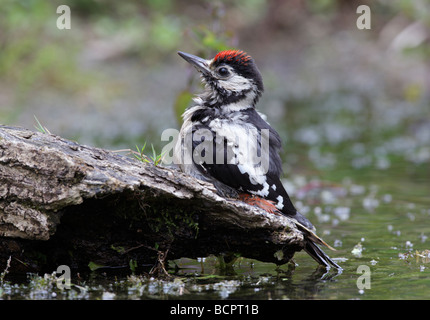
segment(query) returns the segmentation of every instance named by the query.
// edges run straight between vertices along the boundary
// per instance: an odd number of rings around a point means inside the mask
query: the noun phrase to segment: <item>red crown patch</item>
[[[214,58],[214,62],[227,61],[235,61],[242,64],[247,65],[247,64],[252,58],[246,52],[239,50],[226,50],[218,53]]]

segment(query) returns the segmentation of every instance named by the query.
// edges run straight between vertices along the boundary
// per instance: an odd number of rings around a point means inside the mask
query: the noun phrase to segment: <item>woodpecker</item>
[[[295,220],[297,226],[303,232],[305,240],[304,250],[320,264],[328,268],[332,267],[342,270],[317,244],[333,249],[315,234],[315,228],[310,221],[296,210],[280,179],[282,168],[280,153],[282,143],[279,135],[267,121],[265,116],[256,110],[256,105],[264,90],[262,77],[252,57],[242,50],[226,50],[218,53],[213,59],[207,60],[188,53],[178,52],[180,56],[197,69],[200,74],[205,87],[204,92],[194,98],[194,104],[186,109],[183,115],[183,123],[174,151],[174,159],[182,171],[199,179],[213,183],[220,195],[231,198],[238,198],[276,214],[283,214]]]

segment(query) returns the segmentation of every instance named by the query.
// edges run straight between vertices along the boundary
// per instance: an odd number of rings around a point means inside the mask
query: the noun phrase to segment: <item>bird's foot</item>
[[[268,200],[255,196],[248,194],[243,193],[239,194],[239,200],[251,205],[256,206],[268,212],[276,215],[280,215],[282,213],[276,207],[273,201]]]

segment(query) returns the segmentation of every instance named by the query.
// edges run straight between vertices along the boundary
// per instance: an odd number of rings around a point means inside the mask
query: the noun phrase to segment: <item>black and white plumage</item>
[[[220,194],[226,197],[236,197],[242,193],[253,195],[272,202],[281,213],[296,220],[306,239],[305,250],[319,263],[327,267],[342,269],[315,244],[328,245],[314,234],[314,227],[309,220],[297,211],[291,201],[280,180],[282,165],[280,156],[281,140],[279,135],[255,108],[264,89],[261,75],[253,59],[243,51],[227,50],[219,53],[210,61],[190,54],[178,52],[180,56],[195,67],[201,74],[205,88],[204,92],[194,99],[195,104],[187,109],[183,115],[183,123],[174,153],[175,161],[184,172],[214,184]]]

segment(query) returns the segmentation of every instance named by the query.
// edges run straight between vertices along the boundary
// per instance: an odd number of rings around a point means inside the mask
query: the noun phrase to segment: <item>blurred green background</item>
[[[265,80],[266,91],[259,106],[279,131],[285,131],[286,143],[301,143],[307,148],[325,142],[332,146],[359,141],[376,143],[397,131],[408,133],[403,142],[414,149],[409,157],[419,162],[430,157],[428,149],[421,149],[421,140],[428,140],[429,90],[429,4],[425,1],[368,1],[316,0],[273,1],[251,0],[229,1],[180,1],[166,0],[136,1],[92,0],[86,1],[2,0],[0,8],[0,123],[34,128],[34,114],[51,132],[84,143],[111,148],[125,147],[148,140],[160,146],[160,133],[168,127],[179,128],[178,115],[189,102],[191,94],[199,91],[197,75],[175,53],[180,50],[209,58],[219,50],[232,47],[245,50],[255,58]],[[372,30],[358,30],[356,26],[358,4],[370,4],[372,12]],[[56,7],[65,3],[71,7],[71,30],[59,30],[56,26],[57,17]],[[334,156],[329,153],[320,166],[333,166]],[[404,147],[399,140],[389,151],[397,152]],[[359,153],[366,145],[355,145],[354,150]],[[363,159],[358,165],[365,165],[369,160]],[[314,148],[313,154],[323,152]]]
[[[430,177],[430,1],[376,0],[372,1],[328,0],[280,0],[196,1],[150,0],[146,1],[84,0],[0,0],[0,123],[35,129],[35,116],[50,132],[81,143],[111,149],[134,148],[147,142],[162,150],[161,134],[166,128],[180,128],[179,116],[194,94],[201,90],[197,73],[176,54],[178,50],[209,58],[222,49],[237,48],[248,52],[255,59],[264,78],[265,92],[258,107],[282,136],[285,184],[300,211],[309,217],[327,241],[339,250],[333,256],[347,259],[342,265],[345,270],[338,283],[311,292],[309,297],[336,298],[357,298],[355,271],[359,264],[375,265],[375,273],[381,284],[370,291],[369,298],[394,297],[408,297],[413,293],[419,298],[428,296],[428,283],[423,280],[430,270],[427,264],[406,266],[399,258],[405,251],[429,249]],[[68,4],[71,9],[71,30],[57,30],[57,5]],[[361,3],[371,7],[371,30],[358,30],[356,9]],[[307,270],[316,267],[311,259],[299,255],[298,262]],[[350,254],[353,248],[361,240],[366,248],[359,257]],[[410,290],[412,278],[417,280],[415,290]],[[291,296],[286,288],[279,297]]]

